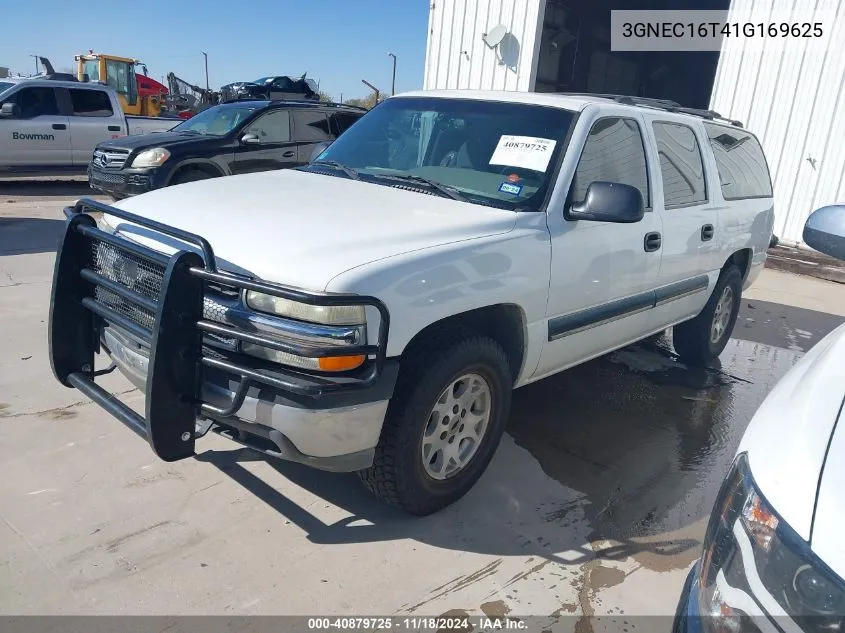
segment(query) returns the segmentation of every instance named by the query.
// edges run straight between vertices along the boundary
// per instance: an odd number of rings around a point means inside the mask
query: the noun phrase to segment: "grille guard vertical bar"
[[[74,386],[68,379],[71,373],[83,371],[88,374],[93,371],[96,341],[95,334],[95,315],[82,306],[80,298],[88,295],[89,284],[82,279],[81,271],[85,266],[88,254],[88,244],[79,228],[87,226],[95,226],[94,219],[84,214],[79,214],[69,219],[57,252],[54,268],[49,315],[48,330],[49,353],[52,371],[59,382],[68,387]]]
[[[166,461],[174,461],[194,454],[194,436],[196,421],[197,397],[200,391],[201,334],[195,324],[202,317],[203,301],[203,281],[190,273],[190,268],[203,262],[198,254],[181,250],[171,260],[165,272],[152,339],[146,386],[146,423],[149,442],[156,454]]]

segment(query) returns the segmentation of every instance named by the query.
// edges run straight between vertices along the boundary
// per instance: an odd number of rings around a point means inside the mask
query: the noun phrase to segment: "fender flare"
[[[196,159],[186,159],[177,163],[171,171],[164,186],[169,186],[177,174],[187,168],[196,167],[204,168],[204,170],[212,170],[219,176],[223,176],[232,175],[226,170],[222,169],[220,165],[211,160],[195,158]]]

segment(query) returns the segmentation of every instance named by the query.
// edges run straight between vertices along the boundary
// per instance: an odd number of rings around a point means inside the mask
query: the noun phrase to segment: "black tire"
[[[198,169],[186,169],[176,174],[176,175],[171,182],[172,185],[182,184],[207,179],[214,177],[208,172]]]
[[[496,341],[467,330],[458,330],[439,335],[406,352],[394,395],[389,405],[372,466],[358,473],[365,487],[381,499],[412,514],[421,516],[433,513],[453,503],[465,494],[481,476],[495,452],[505,428],[510,406],[513,379],[505,352]],[[486,381],[490,392],[490,414],[486,430],[469,462],[460,470],[444,479],[437,480],[426,472],[422,455],[423,434],[437,400],[452,383],[469,373],[477,374]]]
[[[681,360],[689,365],[704,365],[715,360],[724,349],[730,337],[736,321],[740,305],[742,288],[742,274],[738,268],[732,265],[723,270],[707,304],[698,316],[673,328],[673,344]],[[730,288],[731,304],[726,323],[717,339],[713,341],[714,328],[714,317],[726,288]]]

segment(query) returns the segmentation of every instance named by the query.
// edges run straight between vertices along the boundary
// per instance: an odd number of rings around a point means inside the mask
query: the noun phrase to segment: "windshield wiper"
[[[310,165],[321,165],[335,168],[343,172],[351,179],[356,180],[360,180],[360,176],[357,170],[354,169],[336,161],[330,160],[317,160],[310,163]]]
[[[436,190],[442,194],[455,200],[466,202],[471,202],[468,198],[460,193],[454,188],[418,175],[402,174],[380,174],[379,177],[390,179],[394,179],[402,181],[424,185]]]

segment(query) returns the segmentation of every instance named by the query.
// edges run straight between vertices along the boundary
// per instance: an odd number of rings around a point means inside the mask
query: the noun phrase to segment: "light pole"
[[[396,68],[396,64],[397,60],[396,55],[392,53],[388,53],[389,56],[392,57],[393,61],[392,84],[392,95],[395,95],[395,88]]]
[[[206,52],[202,52],[202,53],[204,57],[205,65],[205,69],[206,87],[207,91],[210,90],[209,80],[208,75],[208,57]]]
[[[36,71],[36,75],[40,74],[39,65],[39,60],[38,55],[32,54],[33,55],[29,55],[35,59]]]

